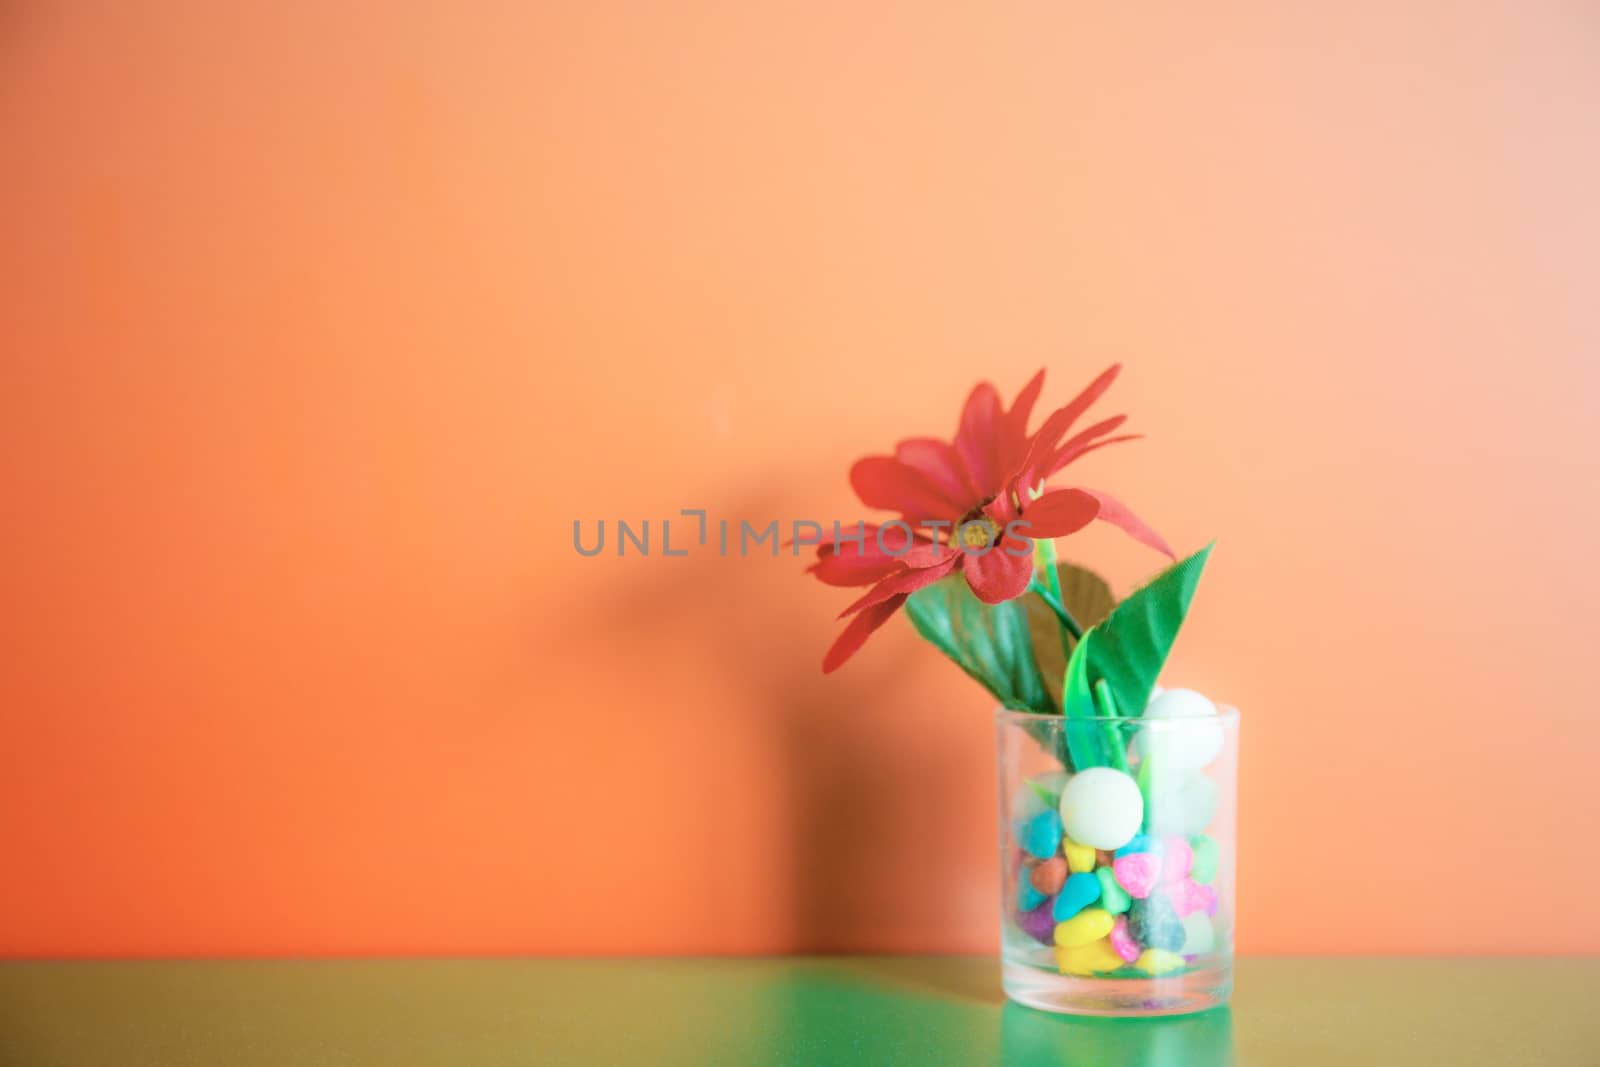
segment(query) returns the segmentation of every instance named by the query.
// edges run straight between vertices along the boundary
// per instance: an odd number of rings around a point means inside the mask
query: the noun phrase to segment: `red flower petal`
[[[1097,490],[1074,490],[1095,497],[1099,505],[1098,518],[1117,526],[1136,540],[1174,559],[1176,555],[1163,538],[1116,499]]]
[[[937,438],[915,438],[902,441],[896,445],[895,458],[918,472],[949,499],[963,505],[954,514],[959,515],[979,503],[982,499],[976,488],[966,483],[964,465],[953,445]]]
[[[905,570],[888,576],[839,614],[841,618],[869,608],[895,595],[911,593],[934,583],[952,572],[960,561],[960,553],[942,546],[922,546],[907,555],[907,559],[914,557],[931,558],[931,562],[908,563]]]
[[[1046,372],[1042,367],[1020,391],[1008,414],[1008,420],[1019,427],[1024,433],[1033,408],[1041,392]]]
[[[1062,410],[1072,410],[1074,420],[1091,406],[1099,397],[1105,393],[1118,376],[1122,368],[1120,364],[1113,364],[1099,375]]]
[[[997,436],[1004,417],[999,394],[992,384],[985,382],[975,387],[965,404],[954,444],[963,464],[970,485],[982,496],[990,496],[998,491],[1000,481],[1009,473],[999,469],[999,456],[996,448]]]
[[[1057,454],[1078,448],[1110,433],[1128,420],[1126,415],[1119,414],[1096,423],[1076,434],[1061,445]]]
[[[1102,503],[1094,494],[1078,489],[1063,489],[1048,492],[1027,505],[1021,519],[1029,524],[1023,532],[1028,537],[1036,539],[1061,537],[1082,529],[1100,515]]]
[[[943,544],[925,543],[920,542],[900,557],[908,569],[920,569],[936,566],[957,555],[955,550]]]
[[[916,469],[892,457],[872,456],[858,461],[852,468],[850,474],[851,484],[865,506],[900,512],[912,524],[928,518],[948,520],[962,513],[961,502],[951,499],[936,485]]]
[[[1029,381],[1018,394],[1005,418],[1006,429],[998,450],[998,466],[1003,476],[1011,475],[1027,452],[1028,442],[1027,426],[1034,406],[1041,392],[1045,376],[1045,370],[1041,368]]]
[[[1042,467],[1045,459],[1055,452],[1062,437],[1072,425],[1109,387],[1121,371],[1120,365],[1113,365],[1101,374],[1070,402],[1050,415],[1030,442],[1030,446],[1020,469],[1027,477],[1025,484],[1033,485],[1043,478]]]
[[[964,553],[963,571],[973,592],[983,603],[996,604],[1016,598],[1026,591],[1033,572],[1033,555],[1029,539],[1014,536],[1002,539],[984,553]],[[1020,555],[1013,555],[1005,549],[1019,551],[1018,542],[1029,545],[1031,550]]]
[[[1084,444],[1075,448],[1069,448],[1071,442],[1059,449],[1051,463],[1045,477],[1055,474],[1072,462],[1093,451],[1109,445],[1143,439],[1142,433],[1115,436]]]
[[[833,543],[831,532],[824,535],[828,540],[818,547],[818,561],[807,569],[825,584],[845,587],[871,584],[900,569],[915,547],[896,555],[883,551],[878,542],[879,525],[865,525],[862,545],[855,544],[853,538],[841,537],[839,544]],[[892,527],[882,539],[890,547],[898,550],[905,542],[904,530]],[[854,527],[841,527],[841,534]],[[918,540],[917,545],[926,543]]]
[[[899,594],[856,615],[840,635],[823,659],[822,668],[824,674],[832,672],[849,659],[861,646],[870,635],[893,615],[907,599],[906,594]]]
[[[990,520],[1003,532],[1008,523],[1017,518],[1020,513],[1015,502],[1025,496],[1024,491],[1013,482],[1008,482],[998,495],[983,508],[983,515]]]

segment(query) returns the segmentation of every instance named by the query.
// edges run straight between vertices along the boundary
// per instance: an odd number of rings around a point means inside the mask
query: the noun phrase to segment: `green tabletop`
[[[180,1065],[466,1064],[728,1065],[1059,1064],[1099,1067],[1242,1065],[1600,1066],[1600,960],[1248,959],[1240,964],[1231,1008],[1162,1020],[1086,1020],[1046,1015],[1003,1001],[992,957],[837,957],[794,959],[512,960],[0,963],[0,1065]]]

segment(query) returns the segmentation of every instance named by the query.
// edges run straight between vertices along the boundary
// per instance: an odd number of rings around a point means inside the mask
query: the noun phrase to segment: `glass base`
[[[1191,969],[1178,974],[1149,978],[1101,978],[1068,976],[1009,961],[1002,961],[1002,980],[1006,996],[1028,1007],[1054,1013],[1110,1017],[1148,1017],[1196,1013],[1225,1004],[1231,992],[1231,975],[1226,968],[1218,966]]]

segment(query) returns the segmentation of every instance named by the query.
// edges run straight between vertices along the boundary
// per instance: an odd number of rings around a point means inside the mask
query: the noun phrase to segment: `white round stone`
[[[1115,850],[1128,843],[1139,830],[1143,816],[1143,798],[1135,781],[1130,775],[1110,767],[1092,767],[1070,777],[1061,795],[1060,812],[1065,833],[1076,842],[1099,849]]]
[[[1213,702],[1199,692],[1189,689],[1177,688],[1162,690],[1154,696],[1145,712],[1145,717],[1166,718],[1192,718],[1215,715],[1217,710]]]
[[[1149,703],[1142,718],[1148,721],[1172,721],[1171,725],[1156,726],[1141,730],[1134,743],[1135,751],[1142,756],[1153,750],[1156,754],[1158,769],[1197,769],[1207,766],[1220,754],[1224,743],[1223,728],[1216,720],[1217,708],[1207,697],[1193,690],[1171,689],[1164,691]]]
[[[1219,801],[1219,790],[1215,782],[1198,771],[1162,771],[1158,768],[1151,786],[1150,830],[1159,835],[1176,834],[1189,836],[1206,831],[1215,814]]]
[[[1202,955],[1212,952],[1215,946],[1215,935],[1212,923],[1203,911],[1197,911],[1184,918],[1181,922],[1185,932],[1185,940],[1182,950],[1185,955]]]

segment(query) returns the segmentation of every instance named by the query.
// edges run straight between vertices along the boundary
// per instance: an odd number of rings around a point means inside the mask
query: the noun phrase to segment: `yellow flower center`
[[[964,549],[975,550],[986,548],[997,539],[999,532],[998,526],[986,516],[979,515],[978,517],[965,521],[959,529],[958,534]]]

